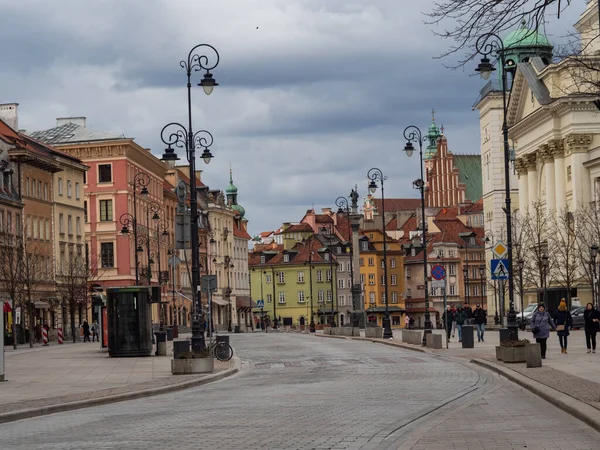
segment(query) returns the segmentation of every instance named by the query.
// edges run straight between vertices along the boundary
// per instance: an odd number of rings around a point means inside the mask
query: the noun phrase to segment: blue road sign
[[[431,276],[436,280],[443,280],[445,277],[445,270],[443,266],[439,265],[436,265],[432,267],[431,272]]]
[[[264,300],[260,299],[262,300],[257,300],[257,302],[256,303],[258,308],[264,308]]]
[[[508,259],[491,259],[491,278],[494,280],[504,280],[508,279],[509,275],[509,263]]]

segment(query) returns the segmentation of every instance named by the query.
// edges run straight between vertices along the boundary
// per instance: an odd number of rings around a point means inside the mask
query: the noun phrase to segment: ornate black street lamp
[[[518,262],[519,273],[519,277],[521,304],[521,329],[524,330],[526,329],[526,326],[524,318],[524,292],[523,273],[525,262],[521,257]]]
[[[413,186],[420,191],[421,201],[421,217],[422,237],[423,259],[425,307],[425,318],[424,331],[422,345],[426,347],[426,335],[431,333],[432,327],[429,309],[428,269],[427,258],[427,223],[425,213],[425,188],[423,162],[423,144],[427,138],[422,133],[420,129],[413,125],[406,127],[403,133],[404,137],[407,141],[404,150],[409,158],[415,150],[413,142],[418,143],[419,147],[420,173],[420,179],[413,181]]]
[[[465,289],[465,302],[469,304],[469,287],[468,280],[469,282],[468,267],[464,265],[462,269],[463,273],[463,277]]]
[[[480,301],[482,309],[484,305],[484,301],[483,301],[485,293],[484,287],[485,285],[485,281],[486,269],[485,264],[480,264],[479,267],[479,272],[481,283],[481,301]]]
[[[138,187],[140,190],[140,195],[146,198],[149,194],[147,187],[150,181],[149,175],[143,172],[138,172],[130,184],[132,186],[133,194],[133,215],[129,213],[125,213],[120,216],[119,220],[122,226],[121,234],[127,236],[131,228],[133,232],[134,238],[135,279],[136,286],[139,286],[139,259],[137,250],[140,244],[139,242],[137,212],[137,195]]]
[[[509,167],[510,155],[508,138],[507,105],[507,72],[513,72],[516,68],[515,61],[505,58],[505,49],[501,38],[493,33],[488,33],[479,37],[476,43],[476,51],[483,56],[476,70],[481,75],[483,79],[487,80],[495,69],[487,56],[493,54],[499,59],[501,67],[502,90],[503,100],[503,123],[502,127],[503,139],[504,161],[505,191],[505,207],[508,255],[509,266],[508,271],[509,311],[507,315],[507,327],[509,331],[509,340],[518,340],[518,332],[516,318],[514,292],[514,280],[512,266],[513,259],[512,230],[512,217],[510,185],[510,172]]]
[[[591,286],[592,290],[592,302],[598,309],[597,287],[597,268],[596,261],[598,254],[599,249],[598,245],[594,244],[590,248],[590,260],[592,276]]]
[[[234,264],[230,256],[225,256],[224,263],[224,268],[227,273],[227,282],[226,295],[228,303],[228,332],[232,332],[232,325],[233,313],[231,301],[231,295],[232,291],[230,283],[230,269],[234,268]]]
[[[343,197],[339,197],[335,200],[335,204],[338,208],[338,214],[345,214],[347,219],[348,227],[349,250],[350,256],[351,287],[351,293],[354,316],[353,326],[358,326],[356,315],[358,303],[356,297],[360,292],[356,288],[354,281],[354,269],[353,262],[354,258],[353,237],[351,227],[351,221],[350,216],[351,212],[350,205],[347,198]]]
[[[547,275],[549,263],[549,259],[548,255],[544,254],[541,257],[541,261],[543,273],[543,302],[546,306],[547,308]]]
[[[187,77],[187,90],[188,124],[187,129],[184,125],[174,122],[168,124],[161,130],[161,139],[167,146],[162,159],[165,161],[176,162],[179,158],[173,146],[177,148],[185,149],[186,155],[189,165],[191,225],[192,270],[191,296],[194,309],[194,319],[192,323],[192,350],[201,350],[205,348],[204,332],[201,320],[198,290],[200,282],[198,242],[198,210],[196,180],[196,149],[202,150],[201,158],[207,165],[213,156],[209,149],[213,142],[213,137],[208,131],[202,130],[194,133],[192,125],[191,82],[192,71],[205,71],[203,78],[199,84],[208,96],[217,84],[210,71],[219,64],[219,55],[215,48],[207,44],[201,44],[192,48],[188,55],[187,60],[180,61],[180,66],[185,69]],[[211,59],[204,54],[199,54],[200,49],[213,51],[215,56],[214,63],[210,64]]]
[[[382,223],[383,245],[383,259],[384,277],[385,281],[384,285],[385,305],[385,315],[383,321],[383,339],[393,339],[393,334],[391,328],[391,322],[388,303],[389,302],[388,289],[387,256],[387,240],[385,226],[385,204],[384,181],[388,178],[383,175],[381,170],[377,168],[373,168],[368,171],[367,177],[370,181],[368,188],[370,193],[374,194],[377,189],[377,182],[379,181],[381,185],[382,211],[381,210]]]
[[[309,257],[308,261],[309,271],[309,280],[310,288],[309,286],[310,300],[310,316],[309,329],[310,333],[316,333],[316,328],[314,320],[314,314],[313,291],[313,285],[312,274],[313,270],[312,259],[313,255],[312,246],[312,238],[309,242]],[[306,261],[304,264],[307,265]]]

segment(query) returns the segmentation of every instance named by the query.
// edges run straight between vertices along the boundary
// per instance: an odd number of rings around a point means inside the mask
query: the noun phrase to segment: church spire
[[[435,123],[435,111],[436,110],[432,109],[432,122],[428,130],[427,138],[428,144],[424,158],[427,159],[431,158],[437,154],[437,141],[441,134],[439,129]]]

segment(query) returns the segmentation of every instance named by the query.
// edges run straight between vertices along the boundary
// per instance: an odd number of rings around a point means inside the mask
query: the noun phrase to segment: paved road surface
[[[443,358],[371,343],[314,337],[305,335],[269,333],[231,336],[239,357],[251,362],[240,375],[202,387],[171,394],[64,413],[0,425],[0,450],[32,449],[226,449],[423,449],[600,449],[600,434],[533,395],[487,372]]]

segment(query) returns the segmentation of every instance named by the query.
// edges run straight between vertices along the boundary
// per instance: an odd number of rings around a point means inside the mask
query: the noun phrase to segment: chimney
[[[86,128],[86,117],[64,117],[62,118],[58,118],[56,119],[57,123],[56,126],[59,127],[67,124],[72,123],[81,127]]]
[[[14,130],[18,132],[18,103],[7,103],[5,104],[0,104],[0,119],[1,119]]]

